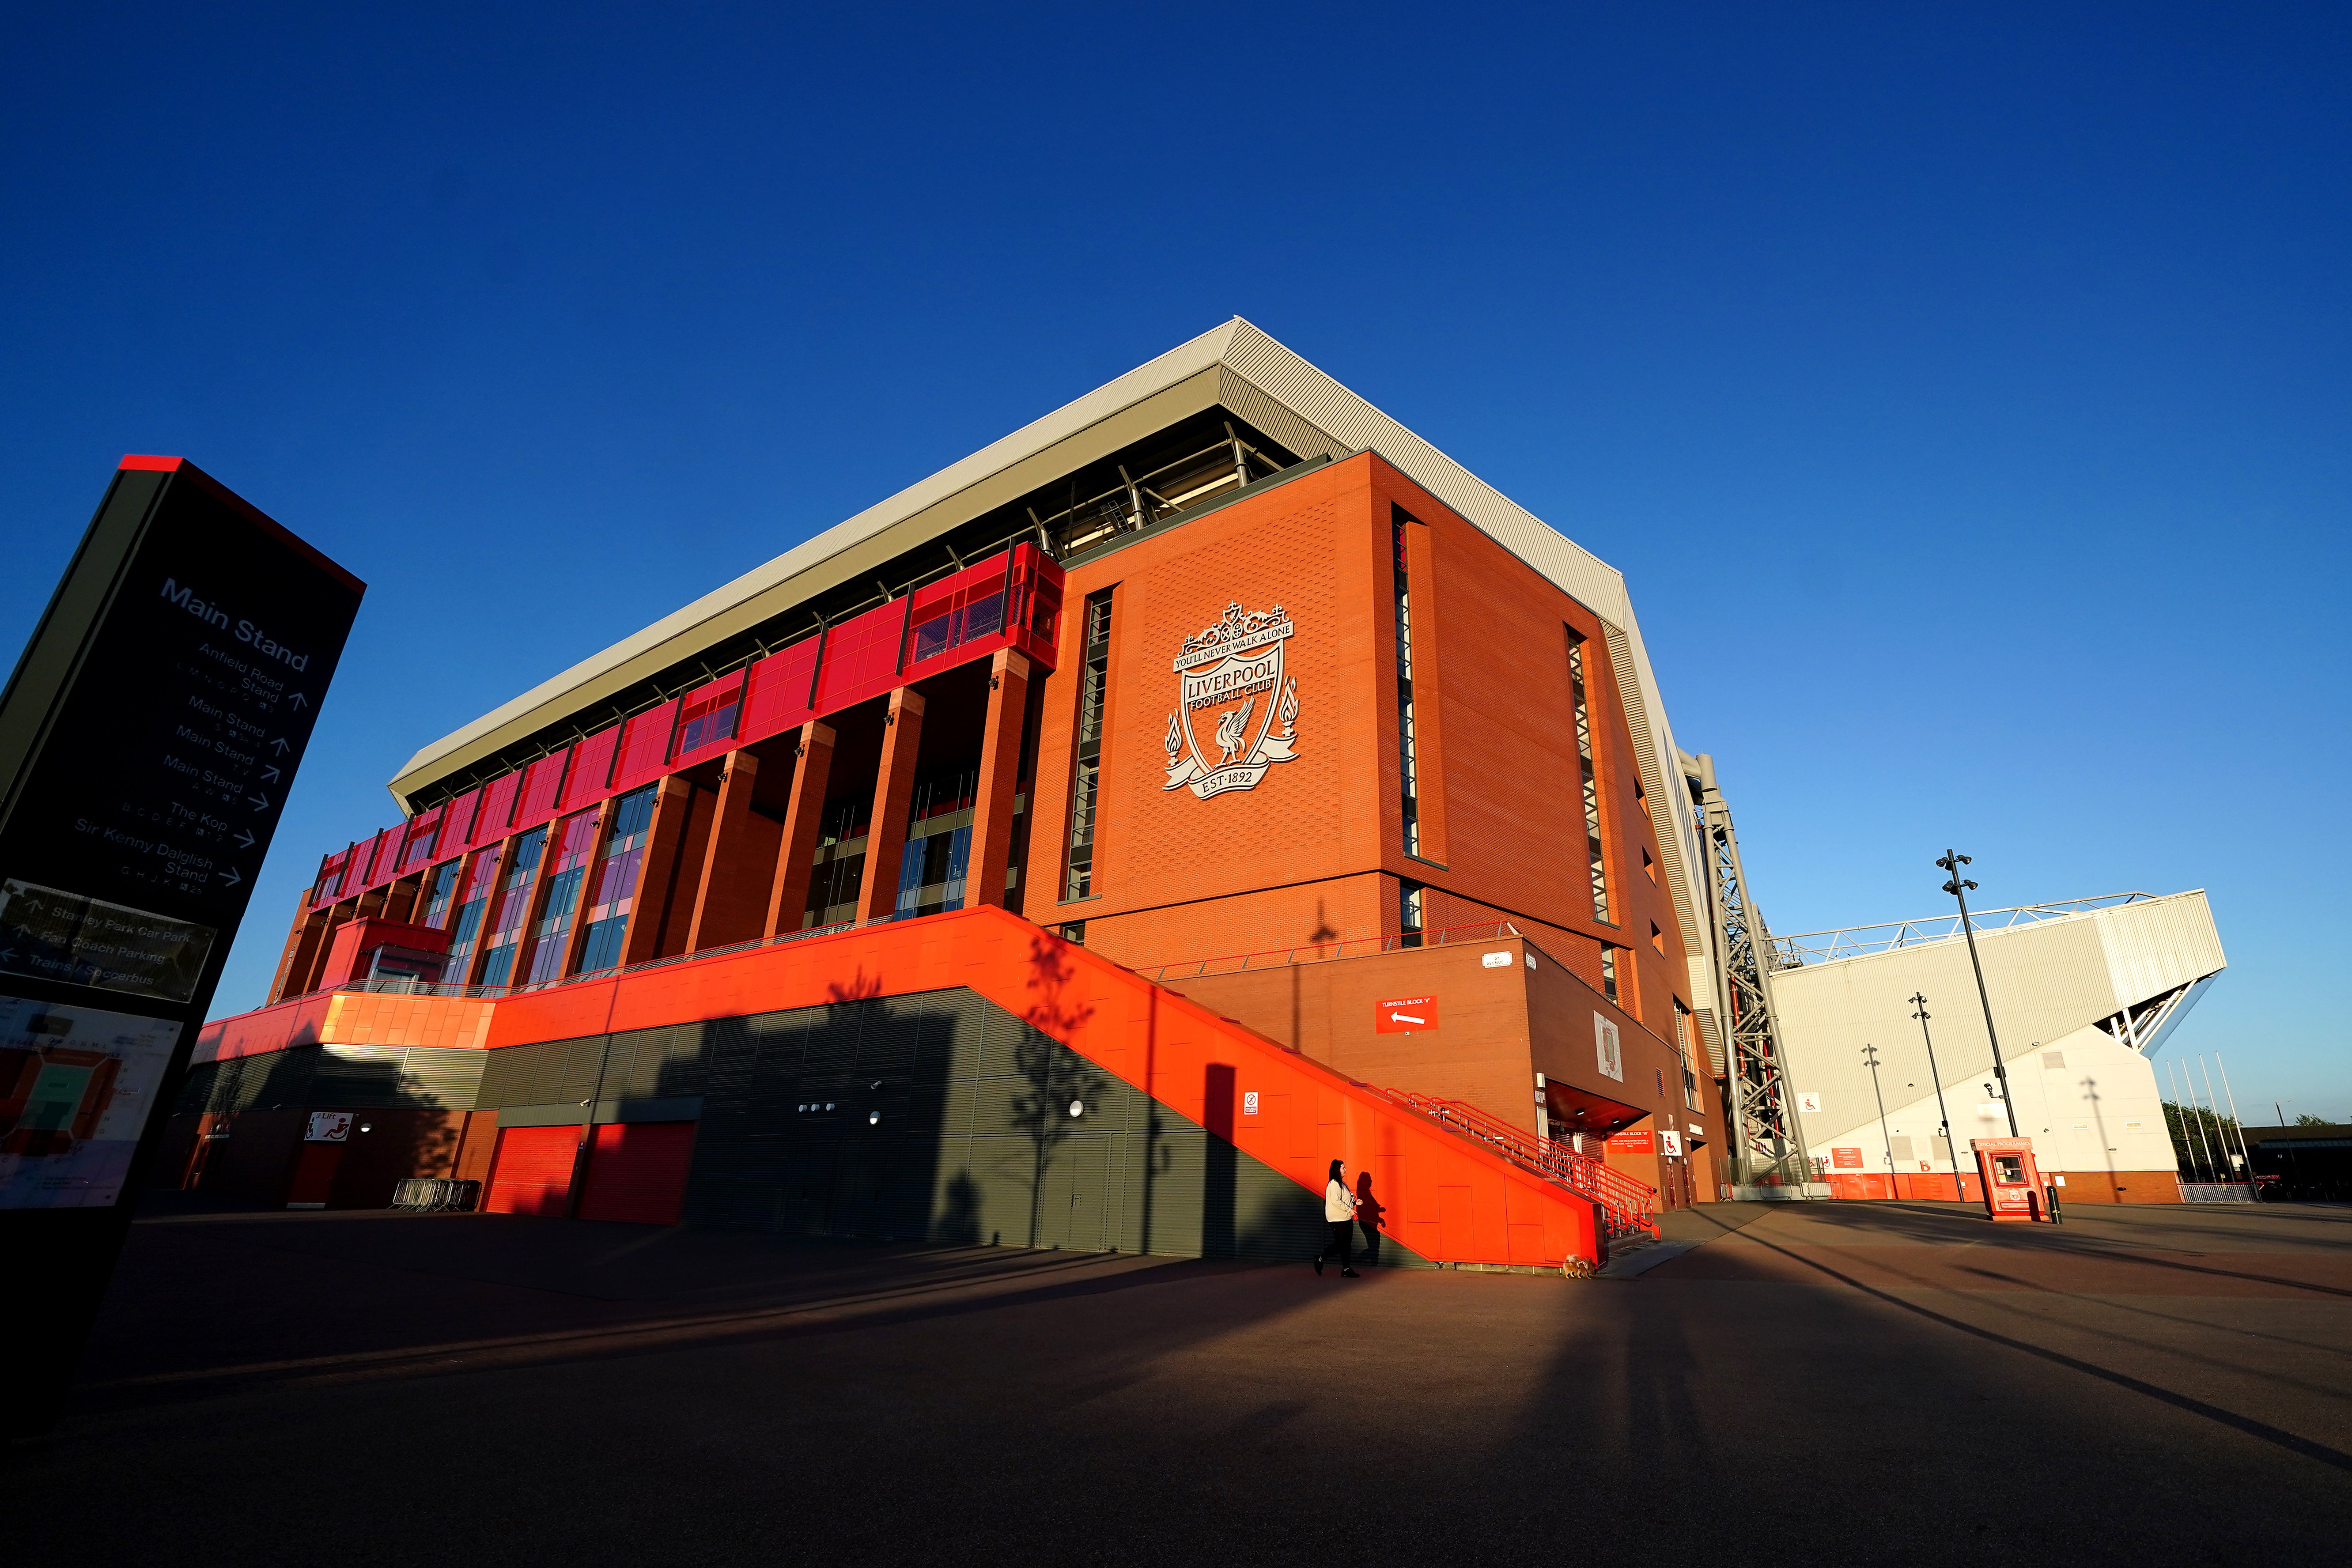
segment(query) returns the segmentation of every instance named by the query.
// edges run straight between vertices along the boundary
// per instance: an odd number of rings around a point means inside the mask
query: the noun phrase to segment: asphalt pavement
[[[1532,1562],[1793,1563],[2252,1563],[2337,1559],[2352,1518],[2352,1207],[2074,1209],[2063,1227],[1997,1226],[1957,1205],[1714,1205],[1668,1216],[1669,1241],[1693,1245],[1630,1278],[1595,1280],[1412,1269],[1318,1279],[1309,1270],[1052,1252],[791,1241],[496,1215],[203,1212],[160,1194],[138,1226],[62,1431],[0,1456],[7,1561],[30,1564],[601,1563]]]

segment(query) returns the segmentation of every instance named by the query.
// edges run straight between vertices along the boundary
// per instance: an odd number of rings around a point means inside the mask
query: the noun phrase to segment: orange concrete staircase
[[[1603,1262],[1611,1223],[1596,1203],[1378,1089],[1353,1081],[1131,972],[997,909],[984,908],[805,937],[750,943],[499,998],[489,1029],[491,1047],[724,1018],[786,1009],[966,986],[1318,1194],[1332,1157],[1371,1173],[1387,1207],[1387,1233],[1421,1258],[1444,1264],[1557,1267],[1572,1258]],[[1232,1104],[1211,1104],[1209,1084],[1229,1087]]]

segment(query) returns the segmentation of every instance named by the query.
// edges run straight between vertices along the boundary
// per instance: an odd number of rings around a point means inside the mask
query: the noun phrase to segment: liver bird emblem
[[[1220,719],[1215,732],[1215,740],[1221,749],[1220,764],[1232,763],[1244,747],[1247,723],[1255,703],[1255,697],[1252,696],[1242,707],[1225,714]]]

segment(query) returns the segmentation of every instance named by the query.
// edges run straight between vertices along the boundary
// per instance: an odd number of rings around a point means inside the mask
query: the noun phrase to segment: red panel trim
[[[179,457],[143,455],[124,455],[118,467],[121,471],[151,471],[170,472],[176,471],[185,460]]]

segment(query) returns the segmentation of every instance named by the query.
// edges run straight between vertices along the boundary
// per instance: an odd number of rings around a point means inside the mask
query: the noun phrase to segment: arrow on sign
[[[257,812],[268,809],[270,803],[266,797],[257,795],[248,795],[247,799],[252,802]]]
[[[290,700],[292,704],[298,710],[308,704],[308,699],[302,692],[297,691],[291,694]]]
[[[282,776],[279,769],[274,765],[266,768],[260,777],[265,781],[277,781]]]
[[[242,881],[241,875],[232,867],[231,869],[219,873],[226,880],[227,886],[234,887]]]
[[[0,961],[14,962],[18,956],[15,950],[9,949],[5,951],[0,951]]]
[[[1391,1021],[1413,1024],[1421,1024],[1425,1022],[1424,1018],[1391,1011],[1389,1016]]]
[[[280,736],[272,740],[269,743],[281,758],[289,749],[289,742]]]
[[[240,830],[238,836],[241,847],[251,847],[256,841],[255,837],[249,831]]]

